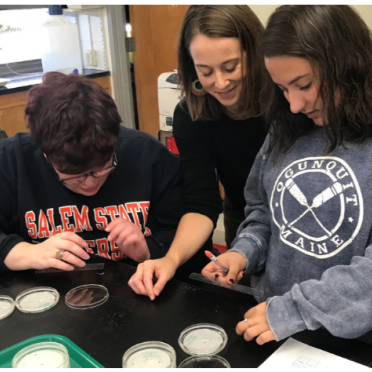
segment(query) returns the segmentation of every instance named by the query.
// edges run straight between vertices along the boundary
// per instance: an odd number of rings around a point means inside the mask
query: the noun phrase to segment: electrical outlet
[[[88,66],[97,66],[97,58],[96,51],[94,50],[89,50],[85,52],[85,64]]]

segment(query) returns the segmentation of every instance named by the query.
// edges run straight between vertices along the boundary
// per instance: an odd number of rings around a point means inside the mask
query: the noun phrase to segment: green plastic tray
[[[67,348],[69,354],[70,360],[70,368],[104,368],[103,366],[91,357],[84,351],[66,337],[58,335],[41,335],[26,340],[21,342],[1,351],[0,352],[0,368],[12,368],[12,360],[16,353],[22,349],[32,344],[42,342],[55,342],[59,343],[63,345]]]

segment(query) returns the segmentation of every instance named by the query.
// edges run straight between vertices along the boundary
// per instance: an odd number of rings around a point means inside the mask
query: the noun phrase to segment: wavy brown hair
[[[261,52],[265,58],[285,56],[304,58],[310,62],[314,70],[318,72],[320,81],[318,97],[323,101],[323,122],[328,124],[324,126],[329,142],[326,154],[332,151],[338,146],[343,145],[347,142],[362,142],[372,134],[372,48],[371,31],[355,10],[349,6],[341,5],[287,5],[278,7],[269,19],[261,43]],[[271,139],[268,151],[275,149],[276,156],[288,150],[300,136],[315,127],[314,122],[303,114],[292,115],[289,104],[282,92],[272,81],[267,72],[260,99],[262,111],[270,127]]]
[[[198,78],[190,52],[190,44],[193,38],[199,34],[212,38],[238,38],[243,52],[247,52],[247,67],[246,65],[247,77],[244,81],[241,102],[240,114],[241,118],[259,115],[260,111],[258,98],[261,87],[261,79],[263,71],[263,64],[258,55],[258,46],[259,36],[263,31],[263,26],[253,11],[247,5],[191,5],[184,18],[180,31],[178,41],[178,79],[182,97],[186,103],[193,120],[215,120],[223,113],[223,107],[215,98],[208,94],[202,97],[198,97],[191,93],[191,83]]]
[[[57,72],[49,72],[44,75],[41,84],[35,86],[29,91],[28,102],[25,113],[28,118],[28,126],[35,141],[48,158],[60,172],[68,174],[79,174],[95,167],[101,166],[108,162],[114,151],[120,128],[121,119],[113,100],[107,92],[99,84],[85,77],[73,74],[67,75]]]

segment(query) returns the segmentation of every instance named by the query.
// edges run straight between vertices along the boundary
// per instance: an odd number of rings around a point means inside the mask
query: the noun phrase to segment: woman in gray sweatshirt
[[[245,186],[246,218],[239,228],[231,249],[217,259],[230,269],[226,276],[213,261],[201,271],[206,277],[219,281],[224,285],[230,285],[240,279],[242,270],[251,275],[251,286],[261,291],[255,298],[260,303],[248,311],[235,330],[248,341],[255,338],[258,344],[279,340],[306,329],[313,330],[323,327],[336,336],[346,338],[357,338],[372,330],[372,64],[372,43],[370,31],[358,14],[349,6],[322,5],[306,6],[280,6],[270,17],[262,42],[262,50],[268,77],[261,96],[263,110],[270,127],[269,134],[254,164]]]

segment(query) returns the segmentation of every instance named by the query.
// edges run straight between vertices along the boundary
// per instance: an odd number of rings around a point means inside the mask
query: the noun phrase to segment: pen
[[[214,262],[221,267],[225,274],[228,274],[229,270],[230,269],[218,261],[218,259],[209,251],[205,251],[206,256],[212,261]]]

